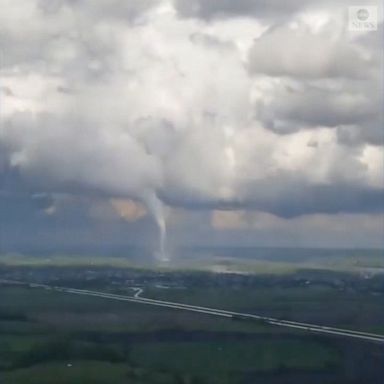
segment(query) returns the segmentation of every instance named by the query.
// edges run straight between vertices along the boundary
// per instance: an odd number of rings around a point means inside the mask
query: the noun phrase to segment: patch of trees
[[[69,338],[64,338],[62,339],[54,340],[39,344],[36,345],[28,351],[20,355],[14,363],[13,368],[29,367],[38,364],[55,361],[63,361],[68,362],[78,360],[85,360],[102,361],[114,363],[126,362],[128,359],[128,354],[126,349],[117,345],[107,345],[90,343],[73,340]]]

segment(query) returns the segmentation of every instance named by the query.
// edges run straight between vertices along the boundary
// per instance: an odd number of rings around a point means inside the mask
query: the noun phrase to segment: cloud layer
[[[92,198],[141,200],[157,217],[162,215],[159,199],[170,206],[198,209],[251,209],[285,218],[318,213],[374,213],[383,211],[384,167],[382,99],[383,67],[379,32],[355,33],[347,30],[347,1],[337,4],[299,0],[286,3],[280,1],[152,0],[109,1],[67,0],[4,0],[0,17],[1,82],[0,185],[2,197],[46,195],[53,199],[64,194]],[[122,212],[143,217],[142,212],[126,205]]]

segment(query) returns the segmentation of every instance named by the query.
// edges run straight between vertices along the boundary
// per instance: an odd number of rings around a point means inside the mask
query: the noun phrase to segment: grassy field
[[[145,306],[137,304],[116,302],[97,298],[77,296],[35,289],[8,287],[0,287],[0,379],[1,384],[88,383],[190,383],[194,382],[217,383],[241,383],[242,374],[247,371],[270,373],[284,369],[312,371],[341,367],[342,361],[338,345],[321,338],[308,337],[258,324],[224,319],[218,320],[208,316]]]
[[[224,381],[226,377],[252,369],[262,372],[268,371],[273,372],[284,367],[288,369],[321,369],[339,362],[339,357],[337,352],[331,348],[320,345],[315,342],[291,339],[269,340],[261,340],[245,341],[226,341],[205,343],[201,342],[183,343],[152,343],[145,345],[134,345],[132,351],[133,360],[151,369],[175,369],[179,372],[197,372],[204,377],[209,377],[214,371],[216,377],[220,377],[220,382]]]
[[[108,382],[121,384],[126,383],[127,374],[128,372],[125,364],[114,364],[97,361],[76,361],[73,365],[65,362],[46,363],[27,368],[23,368],[12,372],[7,372],[3,373],[2,382],[11,384],[15,383],[32,384],[65,384],[69,383],[74,384],[103,384]]]
[[[157,384],[308,384],[382,384],[384,353],[384,346],[323,336],[253,322],[211,317],[206,315],[86,296],[71,295],[55,291],[0,284],[0,384]],[[22,280],[126,294],[132,294],[131,284],[144,288],[144,296],[159,299],[271,316],[284,319],[384,333],[383,277],[379,274],[383,259],[378,252],[330,253],[315,252],[312,258],[305,253],[292,254],[286,260],[279,254],[261,254],[254,260],[252,248],[239,259],[232,258],[231,254],[215,255],[200,259],[177,260],[170,265],[136,265],[134,261],[122,258],[54,256],[45,258],[12,255],[0,256],[0,275],[11,280]],[[225,273],[229,271],[243,272],[247,274]]]
[[[383,329],[384,319],[383,295],[373,295],[368,292],[358,292],[343,290],[333,287],[318,285],[310,285],[303,287],[287,287],[283,288],[278,286],[260,287],[252,289],[210,288],[197,288],[186,290],[149,288],[145,293],[146,297],[212,307],[250,313],[257,313],[284,319],[350,328],[351,329],[371,331],[379,331]]]

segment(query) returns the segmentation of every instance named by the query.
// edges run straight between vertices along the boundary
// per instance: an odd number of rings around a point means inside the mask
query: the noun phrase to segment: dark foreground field
[[[325,337],[273,328],[269,326],[228,319],[219,319],[203,315],[97,298],[77,296],[46,290],[0,285],[0,384],[56,384],[191,383],[204,383],[321,384],[382,384],[384,375],[384,347],[365,342]],[[235,290],[216,287],[188,289],[158,289],[148,288],[148,294],[169,297],[221,307],[226,303],[228,307],[255,308],[255,301],[258,296],[261,307],[267,312],[267,302],[272,312],[293,307],[288,304],[296,303],[299,312],[304,313],[308,303],[319,309],[312,316],[327,320],[327,314],[321,312],[327,311],[325,296],[333,311],[341,303],[340,294],[333,297],[324,287],[302,292],[298,289],[270,290],[269,296],[260,288],[239,289]],[[376,315],[381,316],[377,298],[367,293],[365,302],[361,292],[355,301],[346,302],[341,310],[347,313],[357,313],[353,307],[360,303],[360,310],[376,310]],[[368,322],[367,315],[361,317]],[[352,319],[340,319],[346,322]]]

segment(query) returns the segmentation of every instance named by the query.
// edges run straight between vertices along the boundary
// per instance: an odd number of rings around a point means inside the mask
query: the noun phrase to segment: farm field
[[[256,383],[295,383],[310,380],[314,383],[356,383],[350,378],[369,377],[368,383],[375,383],[384,372],[379,362],[384,356],[383,346],[357,341],[352,341],[277,328],[258,323],[215,318],[210,316],[99,298],[71,295],[55,291],[2,284],[0,290],[0,376],[2,384],[41,384],[54,382],[59,384],[116,383]],[[178,281],[173,288],[148,280],[144,271],[134,270],[136,283],[141,282],[145,296],[219,308],[241,310],[282,316],[334,325],[347,325],[352,329],[380,331],[384,315],[380,296],[370,292],[342,290],[323,285],[285,288],[280,285],[287,280],[274,281],[275,288],[268,287],[271,277],[265,276],[254,286],[245,287],[238,281],[235,287],[205,284],[212,281],[212,275],[187,273],[182,289],[179,276],[159,274],[159,280]],[[109,285],[101,279],[97,290],[132,294],[127,286]],[[54,274],[65,280],[67,271],[60,268]],[[20,275],[30,273],[29,268],[21,270],[15,267]]]

